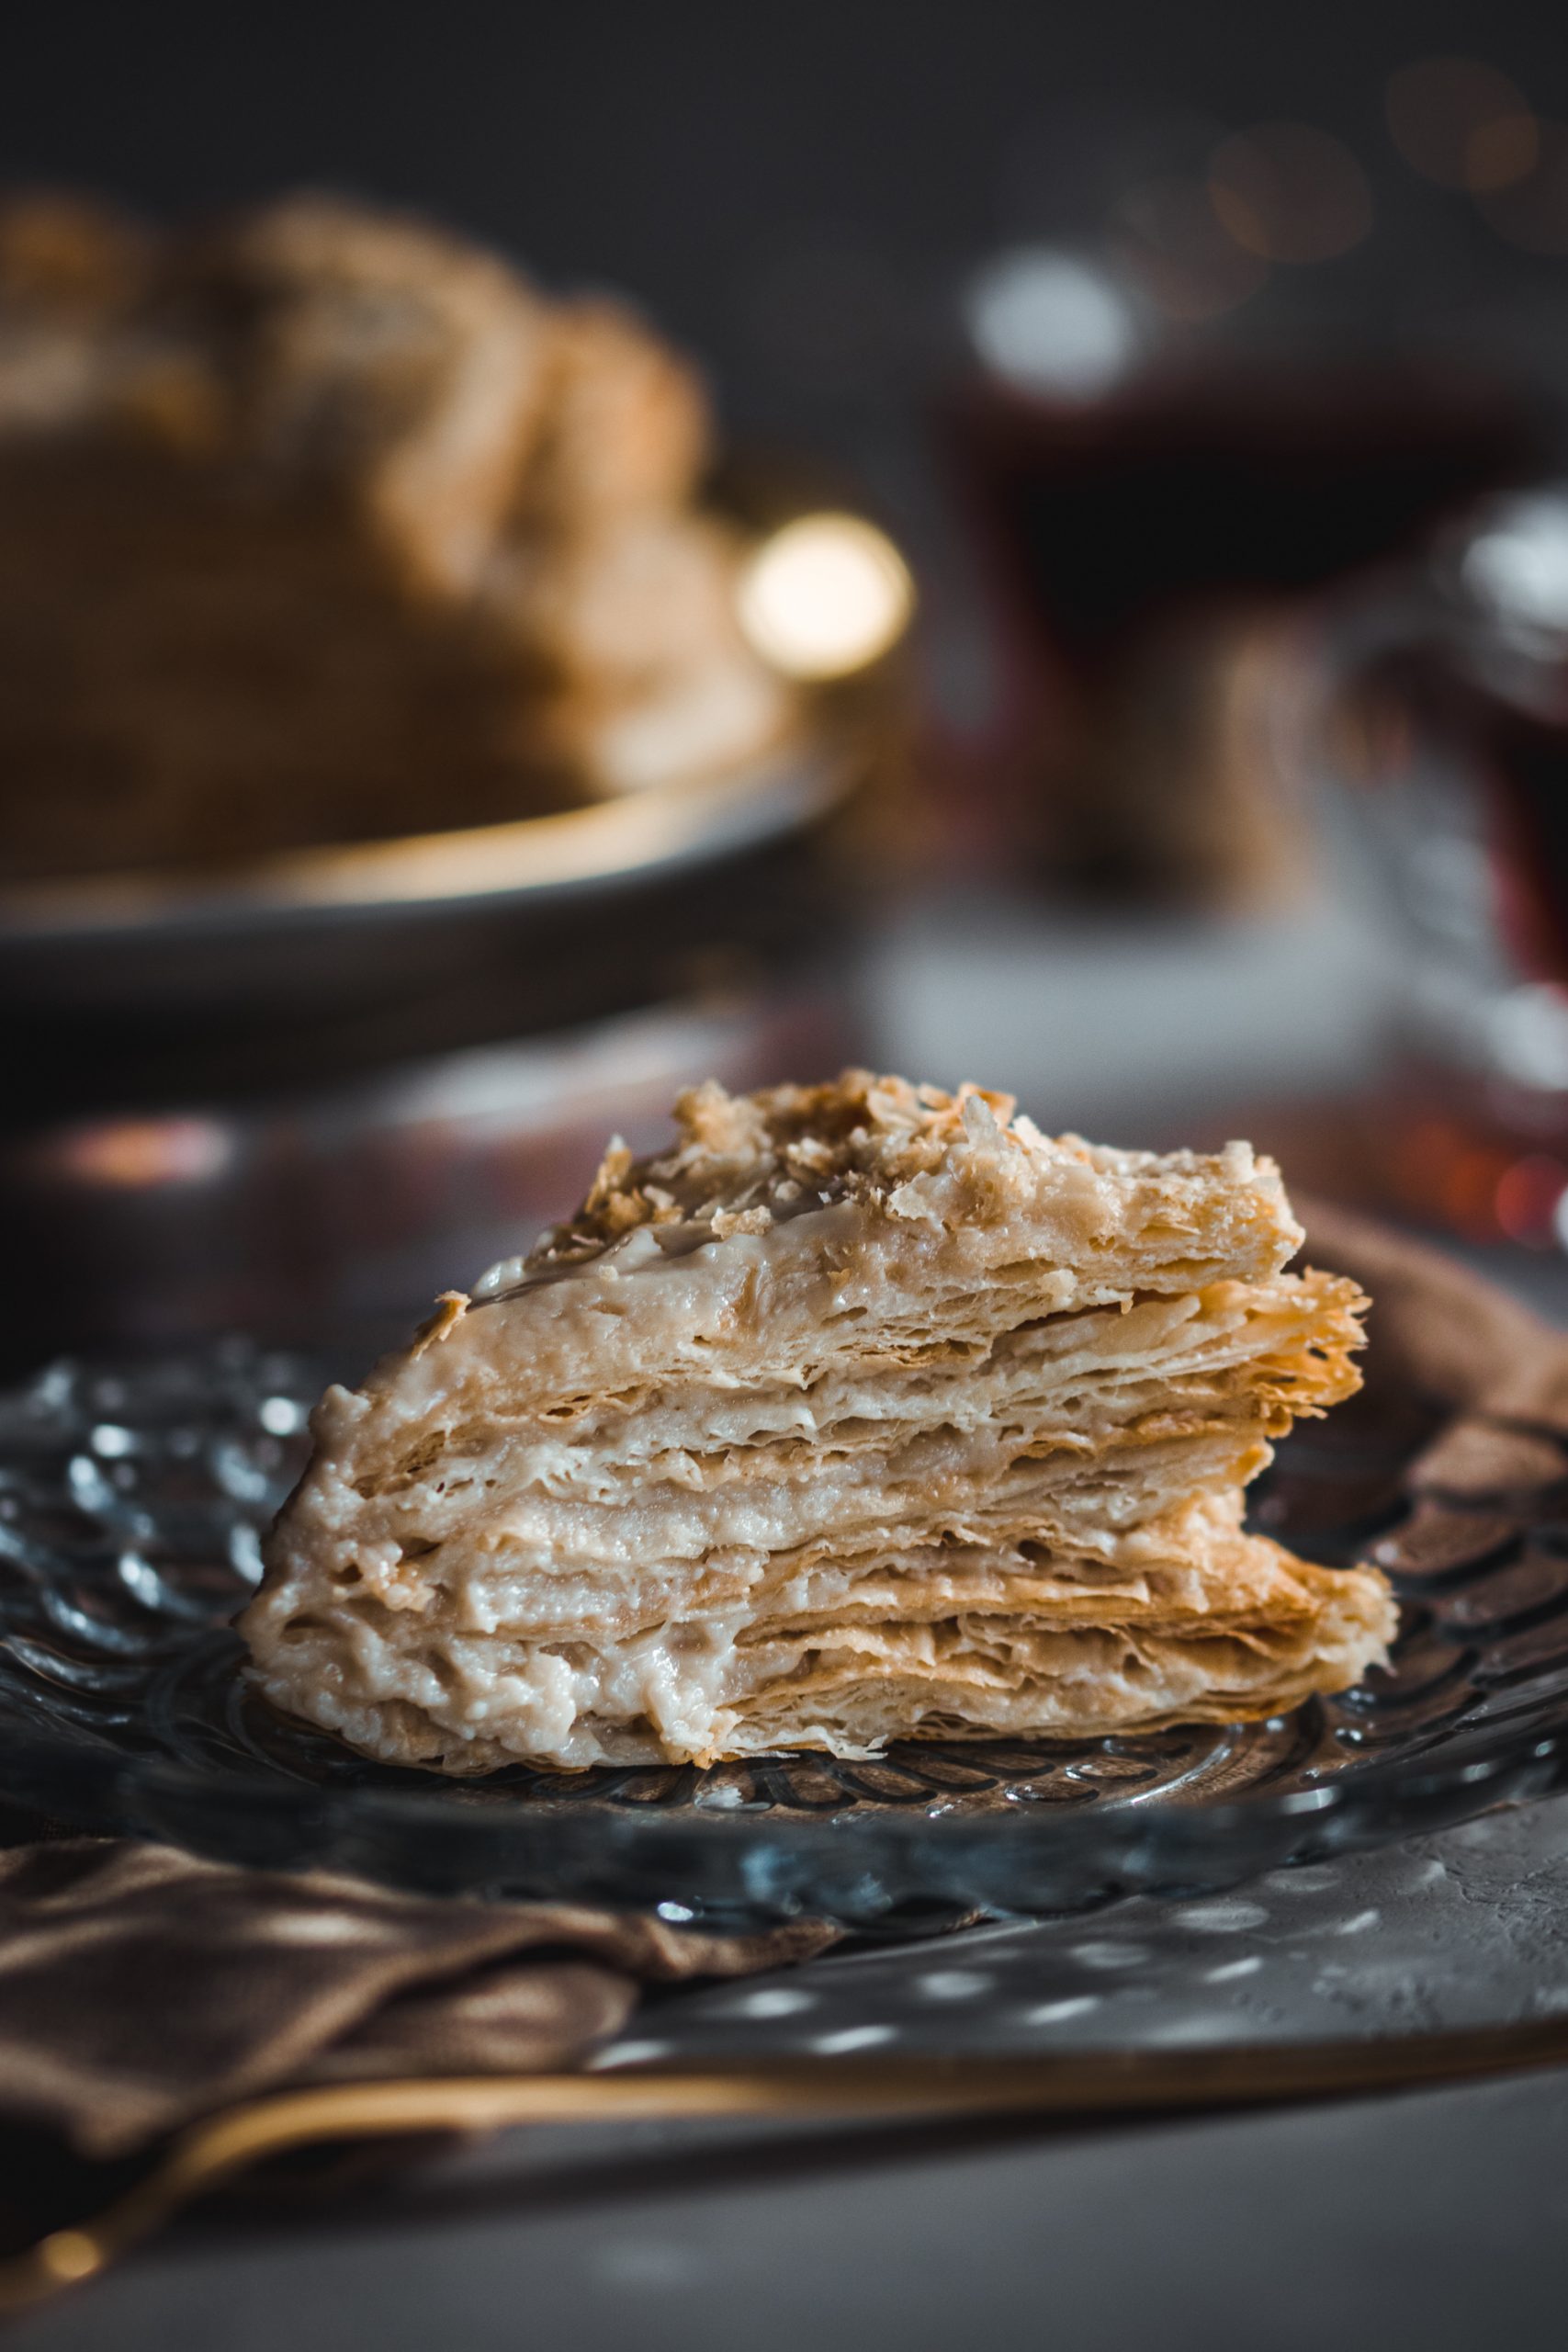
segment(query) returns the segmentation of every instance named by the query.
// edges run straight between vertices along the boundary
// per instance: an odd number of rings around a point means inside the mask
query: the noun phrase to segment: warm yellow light
[[[218,1123],[194,1115],[105,1121],[67,1131],[45,1147],[51,1170],[76,1182],[112,1190],[141,1191],[173,1184],[202,1182],[222,1172],[231,1155],[231,1137]]]
[[[795,678],[821,680],[844,676],[867,666],[889,650],[906,629],[913,610],[915,591],[908,568],[889,539],[872,525],[850,514],[824,513],[802,517],[786,525],[755,549],[743,569],[737,601],[741,628],[755,650],[774,668]]]

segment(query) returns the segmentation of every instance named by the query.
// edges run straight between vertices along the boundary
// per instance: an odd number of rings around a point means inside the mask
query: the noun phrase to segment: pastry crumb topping
[[[593,1257],[640,1225],[708,1225],[716,1238],[767,1231],[780,1215],[843,1199],[889,1203],[901,1187],[962,1151],[1047,1148],[1032,1121],[1015,1115],[1015,1097],[967,1082],[953,1091],[852,1068],[827,1084],[782,1086],[736,1097],[713,1079],[685,1091],[674,1104],[678,1140],[671,1150],[638,1161],[620,1136],[612,1140],[581,1207],[573,1217],[546,1233],[526,1261],[530,1270]]]

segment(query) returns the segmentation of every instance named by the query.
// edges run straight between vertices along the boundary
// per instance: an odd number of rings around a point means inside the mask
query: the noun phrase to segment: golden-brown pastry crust
[[[267,1580],[243,1622],[264,1690],[375,1753],[470,1773],[519,1756],[571,1766],[609,1758],[705,1758],[793,1745],[865,1754],[897,1736],[1073,1733],[1268,1713],[1311,1690],[1343,1688],[1383,1653],[1393,1613],[1380,1577],[1315,1568],[1241,1531],[1241,1490],[1298,1415],[1321,1411],[1355,1388],[1361,1295],[1344,1279],[1281,1271],[1300,1238],[1275,1170],[1241,1145],[1216,1155],[1122,1153],[1042,1135],[1003,1097],[969,1087],[952,1094],[851,1070],[832,1084],[731,1098],[709,1085],[682,1099],[675,1148],[640,1162],[613,1146],[578,1216],[476,1285],[355,1392],[331,1390],[315,1415],[316,1458],[269,1543]]]

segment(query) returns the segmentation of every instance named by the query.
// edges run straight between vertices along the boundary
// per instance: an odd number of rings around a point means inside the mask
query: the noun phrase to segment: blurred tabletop
[[[243,2352],[511,2346],[797,2352],[801,2344],[908,2348],[1050,2340],[1083,2352],[1354,2348],[1560,2346],[1568,2295],[1568,2072],[1287,2110],[1081,2128],[1023,2122],[902,2132],[664,2125],[513,2133],[438,2157],[367,2200],[300,2222],[196,2215],[123,2268],[17,2326],[23,2352],[147,2352],[186,2343]],[[1124,1901],[1072,1920],[985,1926],[925,1943],[845,1951],[776,1978],[668,1996],[647,2007],[600,2064],[741,2052],[1045,2050],[1420,2030],[1545,2015],[1568,2006],[1568,1797],[1369,1855],[1278,1874],[1201,1903]],[[1207,1138],[1213,1121],[1254,1096],[1331,1106],[1379,1079],[1392,986],[1386,945],[1350,894],[1320,892],[1291,910],[1217,925],[1068,922],[1019,900],[912,906],[886,931],[873,972],[877,1046],[889,1064],[940,1080],[1005,1080],[1043,1124],[1079,1125],[1119,1143]],[[1551,1313],[1568,1315],[1563,1261],[1520,1252],[1494,1267]]]
[[[1008,1088],[1050,1134],[1071,1127],[1123,1146],[1190,1138],[1238,1104],[1264,1096],[1325,1102],[1362,1090],[1382,1066],[1398,967],[1388,933],[1348,877],[1324,881],[1281,907],[1222,916],[1121,912],[1099,916],[1034,898],[986,892],[912,902],[882,928],[870,958],[871,1019],[874,1044],[885,1065],[947,1085],[967,1076]]]

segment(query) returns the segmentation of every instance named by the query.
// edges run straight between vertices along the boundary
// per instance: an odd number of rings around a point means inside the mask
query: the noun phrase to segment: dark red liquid
[[[988,379],[971,382],[951,403],[945,424],[967,507],[987,560],[1004,676],[996,758],[996,842],[1077,888],[1217,901],[1251,895],[1293,854],[1282,839],[1270,849],[1265,778],[1250,804],[1200,806],[1227,755],[1209,736],[1214,704],[1204,679],[1221,678],[1248,634],[1332,583],[1421,540],[1437,522],[1486,491],[1531,477],[1546,459],[1545,430],[1530,402],[1506,385],[1404,365],[1244,360],[1234,356],[1196,368],[1152,370],[1096,403],[1070,404],[1027,397]]]
[[[1537,707],[1475,678],[1451,675],[1427,683],[1423,720],[1427,730],[1441,729],[1443,753],[1463,759],[1482,797],[1492,858],[1494,907],[1502,941],[1523,978],[1568,984],[1568,669],[1541,676],[1542,699]]]
[[[1204,372],[1153,374],[1091,406],[1033,401],[987,380],[967,388],[950,415],[959,468],[982,530],[1044,639],[1075,662],[1096,663],[1171,605],[1217,593],[1302,594],[1417,542],[1437,520],[1488,489],[1529,479],[1546,460],[1544,429],[1529,402],[1506,386],[1439,377],[1423,368],[1232,362]]]

